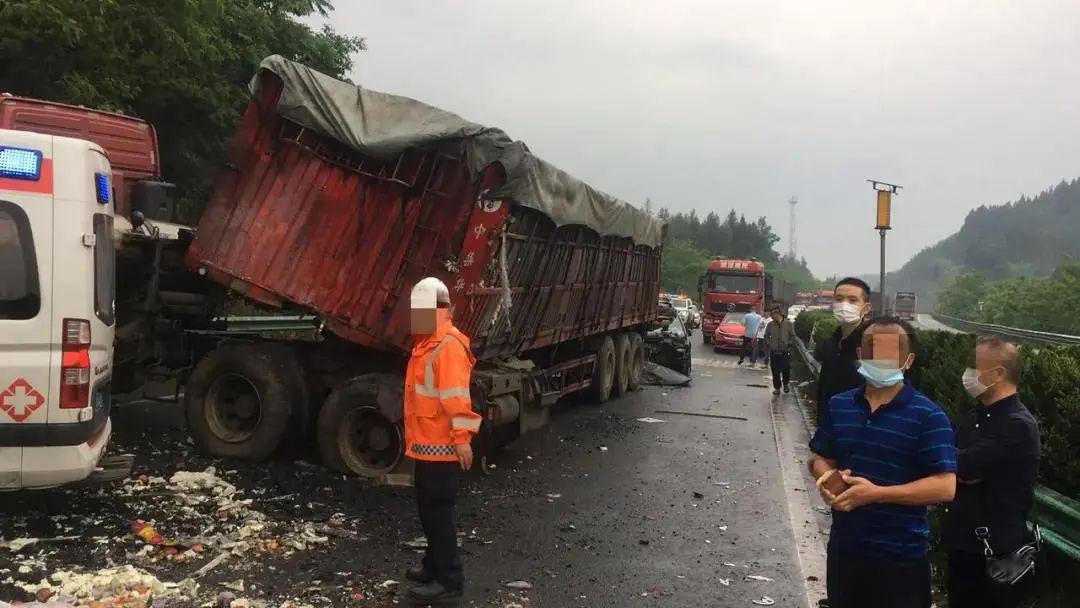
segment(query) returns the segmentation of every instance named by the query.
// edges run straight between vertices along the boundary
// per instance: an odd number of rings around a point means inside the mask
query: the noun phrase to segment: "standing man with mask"
[[[826,503],[834,509],[827,558],[827,590],[830,608],[931,608],[931,570],[927,555],[929,531],[926,506],[953,500],[956,484],[956,453],[949,419],[940,407],[903,380],[914,361],[915,333],[908,323],[894,317],[880,317],[866,325],[858,352],[860,360],[858,370],[866,382],[860,387],[834,396],[828,403],[829,413],[810,443],[812,453],[809,468]]]
[[[740,358],[737,364],[742,365],[747,355],[750,357],[750,365],[753,366],[756,361],[756,338],[758,329],[763,317],[752,309],[743,317],[744,334],[742,340],[742,347],[740,353]]]
[[[857,350],[861,340],[861,324],[870,311],[870,290],[868,285],[858,278],[848,277],[839,281],[834,288],[833,314],[840,326],[831,337],[820,336],[813,356],[821,363],[816,400],[817,408],[817,425],[821,426],[827,413],[829,400],[835,395],[861,385],[864,381],[858,372]]]
[[[965,389],[976,401],[975,407],[957,420],[958,478],[957,495],[946,516],[943,536],[948,552],[948,591],[950,608],[1013,608],[1020,605],[1027,583],[1005,589],[993,587],[986,573],[985,544],[976,534],[976,530],[985,529],[986,541],[997,558],[1009,554],[1027,542],[1026,517],[1032,506],[1040,455],[1040,436],[1037,421],[1019,399],[1018,388],[1022,371],[1021,353],[1016,345],[993,337],[981,337],[977,342],[973,366],[961,378]]]
[[[789,392],[790,370],[790,353],[792,345],[793,325],[783,313],[780,306],[774,305],[770,311],[771,321],[766,329],[764,340],[767,344],[773,383],[773,395],[779,395],[782,386],[784,394]]]
[[[404,419],[406,455],[415,460],[414,482],[419,516],[428,545],[421,566],[409,569],[405,577],[418,584],[409,590],[409,599],[421,605],[452,602],[462,597],[464,584],[462,565],[458,553],[455,514],[460,470],[471,469],[473,458],[471,440],[480,428],[482,417],[473,411],[470,396],[470,378],[475,359],[470,352],[470,339],[453,326],[449,293],[444,283],[436,278],[429,277],[417,282],[411,293],[411,325],[415,343],[406,373],[404,393]]]

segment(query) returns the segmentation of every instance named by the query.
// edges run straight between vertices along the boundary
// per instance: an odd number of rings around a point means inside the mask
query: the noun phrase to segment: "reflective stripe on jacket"
[[[470,378],[475,359],[470,350],[470,339],[451,325],[447,324],[430,337],[414,346],[406,373],[404,395],[404,421],[406,446],[406,455],[417,460],[434,461],[457,461],[454,444],[468,444],[480,428],[482,417],[473,411],[470,394]]]

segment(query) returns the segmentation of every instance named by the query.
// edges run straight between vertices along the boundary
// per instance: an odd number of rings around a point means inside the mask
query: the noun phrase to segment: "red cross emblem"
[[[44,404],[45,400],[44,396],[30,385],[24,378],[18,378],[5,390],[0,395],[0,410],[5,411],[15,422],[23,422],[39,408]]]

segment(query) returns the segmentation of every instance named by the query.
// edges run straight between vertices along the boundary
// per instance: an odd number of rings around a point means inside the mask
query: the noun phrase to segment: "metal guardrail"
[[[1029,524],[1038,523],[1041,529],[1044,543],[1076,562],[1080,562],[1080,501],[1072,499],[1044,486],[1037,486],[1035,490],[1035,505],[1029,517]],[[820,365],[812,356],[800,337],[793,336],[796,346],[806,365],[816,377],[820,372]]]
[[[1051,344],[1080,344],[1080,336],[1038,331],[970,321],[936,313],[931,313],[931,317],[941,323],[967,333],[988,334],[1010,339]]]

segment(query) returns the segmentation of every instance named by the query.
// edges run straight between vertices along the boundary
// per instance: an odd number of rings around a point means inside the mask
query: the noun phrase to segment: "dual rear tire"
[[[643,339],[640,334],[629,332],[623,332],[599,338],[595,350],[597,358],[590,386],[590,394],[593,400],[600,403],[606,402],[613,397],[620,397],[640,388],[644,375],[644,364],[645,356]]]

